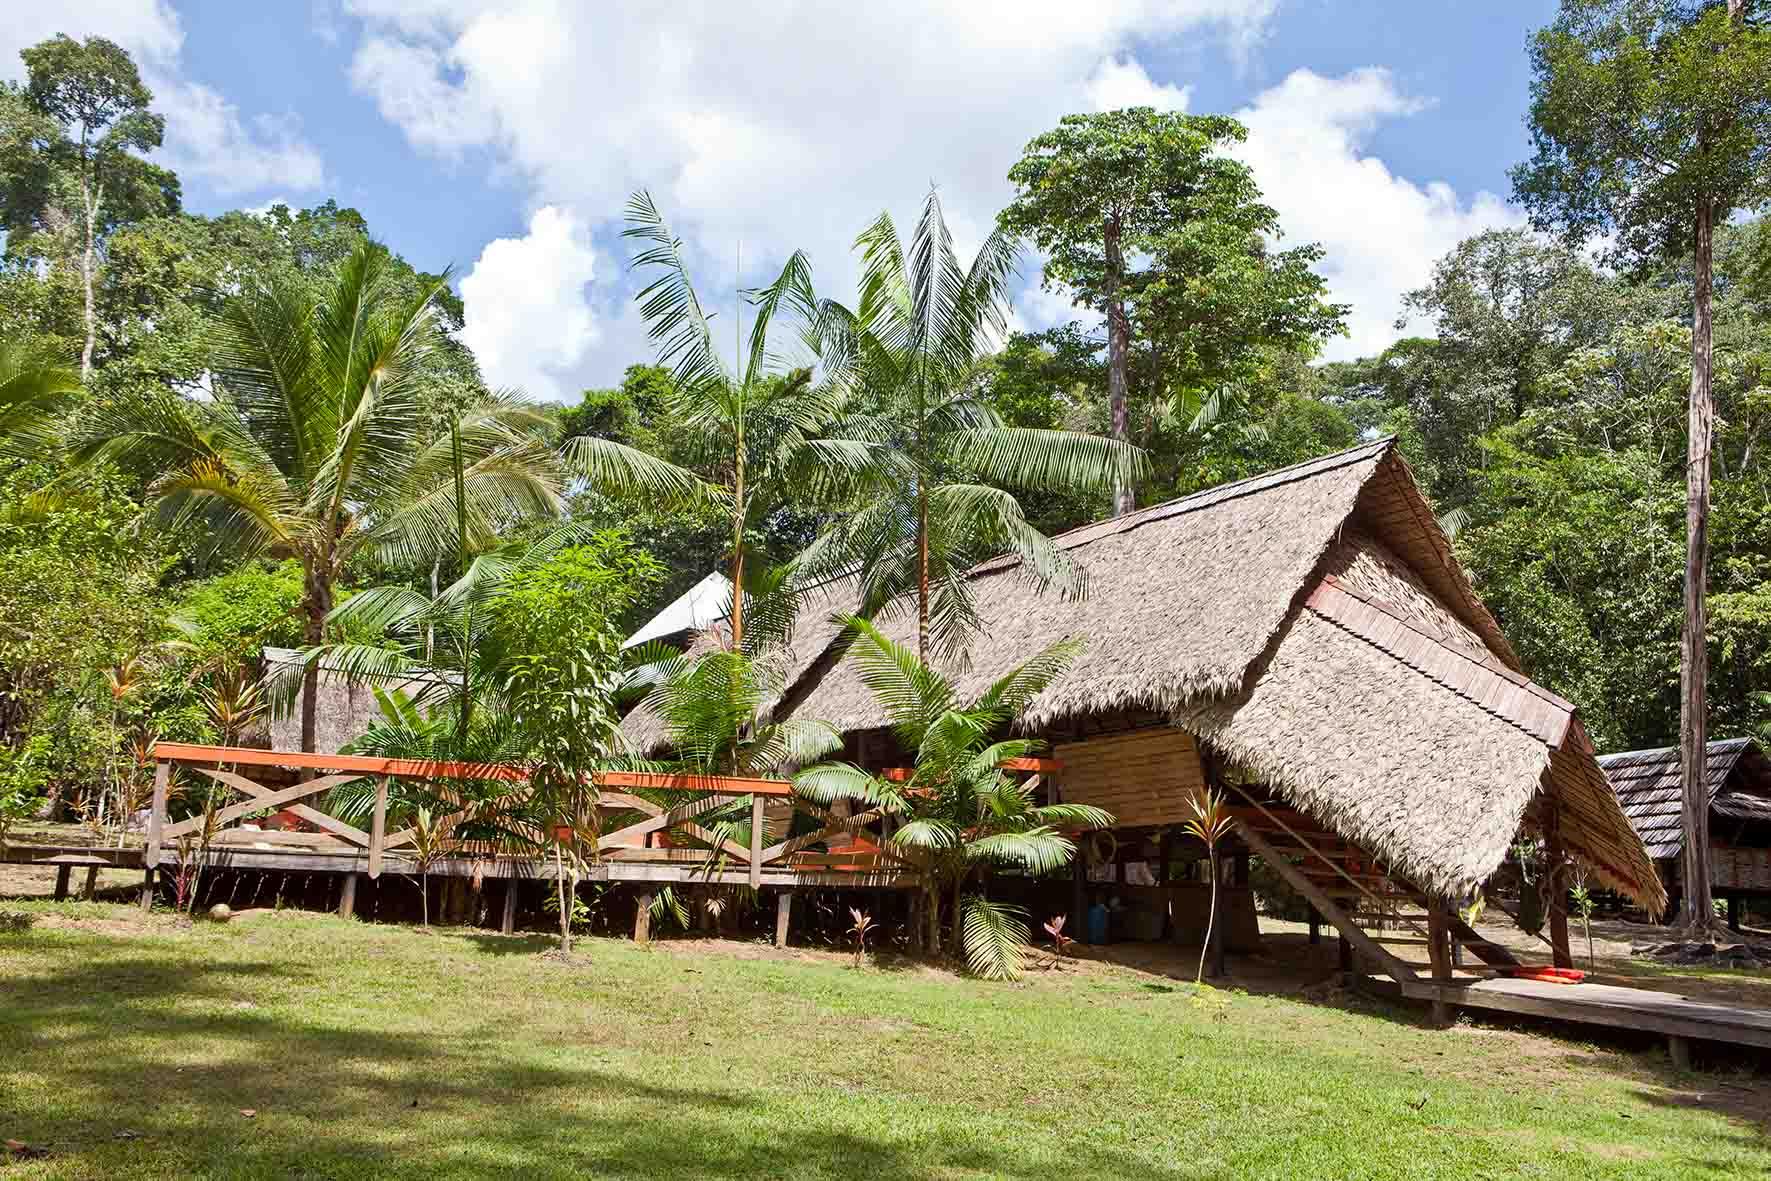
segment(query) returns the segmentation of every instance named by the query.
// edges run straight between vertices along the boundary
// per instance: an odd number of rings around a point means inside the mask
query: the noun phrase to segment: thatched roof
[[[1625,812],[1653,859],[1678,857],[1683,849],[1682,794],[1679,747],[1665,747],[1604,755],[1597,760]],[[1751,738],[1738,738],[1707,743],[1705,777],[1713,817],[1771,823],[1771,761]]]
[[[1564,842],[1608,884],[1653,907],[1665,896],[1658,877],[1600,773],[1572,706],[1528,681],[1494,619],[1477,598],[1405,463],[1389,439],[1080,528],[1056,540],[1087,573],[1088,595],[1080,601],[1032,586],[1012,557],[985,563],[970,574],[983,623],[964,667],[949,669],[962,695],[976,693],[1016,664],[1065,635],[1085,638],[1084,655],[1032,703],[1023,725],[1035,733],[1071,718],[1129,709],[1160,711],[1266,779],[1271,786],[1426,889],[1459,896],[1491,875],[1547,793],[1562,804]],[[847,732],[884,726],[884,715],[842,654],[837,627],[811,615],[796,637],[780,711],[827,721]],[[910,641],[914,623],[902,612],[884,626],[895,638]],[[634,736],[656,740],[641,722]]]

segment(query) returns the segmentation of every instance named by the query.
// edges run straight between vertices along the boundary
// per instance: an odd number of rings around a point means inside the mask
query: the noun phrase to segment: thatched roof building
[[[1753,739],[1739,738],[1708,743],[1705,774],[1710,812],[1712,879],[1716,889],[1746,892],[1771,892],[1771,760]],[[1668,887],[1676,889],[1685,836],[1682,820],[1682,780],[1677,746],[1608,754],[1598,759],[1624,811],[1644,843],[1649,856],[1659,862]]]
[[[1464,895],[1496,871],[1521,827],[1536,828],[1554,807],[1562,842],[1606,884],[1654,908],[1664,899],[1661,882],[1598,766],[1573,706],[1528,681],[1502,631],[1476,595],[1406,464],[1388,439],[1073,530],[1057,542],[1086,571],[1088,594],[1080,600],[1035,588],[1012,557],[986,562],[971,573],[983,624],[956,679],[962,694],[975,692],[1061,636],[1085,637],[1085,654],[1031,706],[1024,726],[1049,738],[1070,768],[1062,738],[1078,720],[1110,714],[1153,713],[1259,777],[1289,804],[1364,847],[1421,887],[1447,897]],[[835,588],[805,617],[794,639],[778,712],[826,720],[846,733],[878,730],[887,720],[843,654],[843,632],[828,617],[845,599]],[[660,740],[655,718],[629,718],[628,735],[644,746]],[[901,611],[886,622],[887,633],[911,642],[915,622]]]

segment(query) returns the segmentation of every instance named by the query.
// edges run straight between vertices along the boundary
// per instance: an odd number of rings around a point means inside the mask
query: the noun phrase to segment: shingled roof
[[[1528,681],[1497,623],[1477,598],[1402,457],[1387,439],[1073,530],[1055,540],[1087,573],[1088,596],[1080,600],[1036,587],[1011,557],[983,563],[970,574],[983,624],[962,665],[947,669],[961,696],[977,693],[1010,668],[1065,635],[1085,638],[1082,657],[1031,704],[1023,723],[1033,733],[1068,718],[1122,709],[1158,710],[1266,779],[1272,787],[1430,890],[1456,896],[1488,878],[1523,824],[1530,827],[1547,788],[1561,802],[1565,842],[1608,884],[1653,907],[1665,898],[1660,881],[1597,765],[1572,705]],[[778,712],[825,720],[844,732],[882,727],[887,719],[843,654],[843,635],[828,606],[807,615],[795,638]],[[913,643],[912,613],[899,609],[882,623],[888,635]],[[654,719],[630,718],[629,735],[647,746],[661,739]],[[827,587],[824,600],[840,609],[842,591]]]
[[[1607,777],[1625,813],[1642,840],[1650,856],[1657,859],[1678,857],[1683,849],[1682,790],[1679,748],[1674,746],[1601,755],[1597,761]],[[1713,816],[1739,820],[1771,822],[1771,761],[1751,738],[1737,738],[1707,743],[1705,778]]]

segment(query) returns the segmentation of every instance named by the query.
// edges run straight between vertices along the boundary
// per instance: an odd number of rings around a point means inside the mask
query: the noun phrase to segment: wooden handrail
[[[530,774],[523,768],[502,764],[384,758],[368,756],[275,751],[159,741],[153,745],[153,757],[161,761],[279,767],[427,779],[444,778],[525,781]],[[713,794],[781,796],[793,795],[792,785],[786,781],[749,777],[621,771],[605,771],[594,776],[600,787],[699,791]]]
[[[998,764],[999,769],[1011,771],[1024,771],[1040,773],[1056,773],[1062,769],[1061,761],[1053,758],[1033,757],[1017,757],[1004,760]],[[892,782],[906,782],[914,775],[914,768],[894,767],[884,769],[879,773],[882,778]]]

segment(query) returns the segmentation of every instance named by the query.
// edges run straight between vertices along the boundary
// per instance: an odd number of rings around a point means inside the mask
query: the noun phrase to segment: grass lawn
[[[1764,1177],[1771,1168],[1771,1081],[1737,1071],[1677,1076],[1658,1050],[1630,1053],[1480,1025],[1428,1030],[1410,1010],[1358,1009],[1206,989],[1100,964],[1040,975],[1020,986],[990,985],[916,967],[851,969],[843,957],[726,943],[587,941],[588,962],[565,964],[540,956],[547,940],[464,931],[433,933],[290,912],[191,927],[110,904],[9,903],[35,923],[0,935],[0,1137],[44,1147],[48,1156],[0,1165],[6,1180],[52,1177],[920,1176],[933,1177]]]

